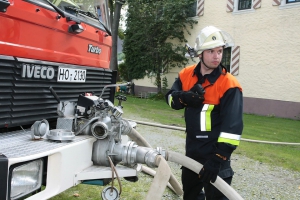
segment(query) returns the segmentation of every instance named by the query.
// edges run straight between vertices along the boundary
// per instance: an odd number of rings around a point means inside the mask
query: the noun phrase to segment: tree
[[[184,47],[179,43],[187,42],[184,36],[185,31],[189,34],[188,28],[194,28],[192,26],[198,22],[186,16],[189,9],[189,6],[194,3],[194,0],[162,0],[158,1],[150,0],[128,0],[128,10],[125,37],[123,45],[123,51],[126,55],[126,59],[125,61],[128,73],[130,79],[138,79],[143,78],[146,76],[154,76],[158,92],[161,92],[161,75],[167,72],[170,68],[177,67],[181,67],[187,64],[187,59],[184,55],[186,51]]]
[[[116,0],[114,5],[113,0],[109,0],[110,12],[111,17],[112,21],[112,49],[110,65],[110,69],[113,70],[118,70],[117,51],[118,36],[119,30],[119,23],[121,10],[122,6],[125,2],[125,0]],[[112,13],[113,7],[114,6],[114,13]]]

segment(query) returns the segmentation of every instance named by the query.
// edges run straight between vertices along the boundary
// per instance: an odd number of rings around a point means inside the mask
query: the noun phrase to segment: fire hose
[[[182,195],[182,190],[180,185],[176,179],[172,174],[167,162],[166,161],[174,162],[183,166],[197,173],[201,170],[202,166],[201,164],[194,160],[178,153],[170,151],[166,151],[165,155],[166,159],[159,155],[155,158],[155,164],[158,168],[153,180],[146,198],[148,200],[157,199],[161,199],[165,188],[169,180],[171,185],[173,186],[175,190],[178,195]],[[232,200],[244,200],[230,185],[228,185],[225,181],[219,177],[217,177],[216,181],[212,184],[228,198]],[[131,139],[135,138],[142,146],[144,144],[140,141],[146,141],[133,127],[128,135]],[[141,154],[139,150],[136,155]],[[181,190],[181,193],[177,192]],[[144,153],[145,155],[148,153]]]
[[[141,124],[151,126],[163,128],[175,130],[183,131],[187,130],[185,128],[173,126],[165,125],[154,123],[139,121],[128,119],[125,120],[132,121],[133,121],[139,124]],[[256,143],[270,144],[287,145],[300,145],[300,143],[296,143],[282,142],[265,141],[260,140],[256,140],[241,138],[242,141],[244,141]]]

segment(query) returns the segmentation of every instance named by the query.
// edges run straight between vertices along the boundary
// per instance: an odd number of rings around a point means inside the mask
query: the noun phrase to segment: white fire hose
[[[203,166],[196,161],[181,154],[167,150],[166,155],[166,159],[161,156],[160,155],[156,157],[155,164],[158,168],[146,198],[147,200],[160,199],[161,198],[169,180],[171,185],[179,196],[183,194],[182,188],[179,183],[171,172],[171,171],[166,160],[179,164],[193,171],[198,174]],[[244,200],[230,185],[228,185],[225,181],[219,177],[217,177],[216,181],[212,184],[228,198],[231,200]],[[147,147],[152,148],[151,145],[147,143],[145,139],[144,139],[133,127],[128,135],[131,139],[136,140],[137,144],[141,146],[148,145]]]
[[[126,120],[131,121],[133,121],[139,124],[141,124],[151,126],[163,128],[175,130],[186,131],[186,129],[185,128],[173,126],[165,125],[154,123],[139,121],[128,119]],[[282,142],[278,142],[266,141],[256,140],[241,138],[242,141],[244,141],[256,143],[272,144],[285,145],[300,145],[300,143],[296,143]]]

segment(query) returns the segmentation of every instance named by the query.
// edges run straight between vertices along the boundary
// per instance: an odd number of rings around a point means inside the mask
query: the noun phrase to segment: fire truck
[[[111,161],[106,157],[110,155],[113,164],[120,162],[113,158],[112,146],[126,141],[122,134],[130,124],[123,120],[121,106],[114,106],[116,79],[116,72],[109,69],[112,42],[108,4],[107,0],[0,0],[0,131],[0,200],[17,199],[48,199],[71,187],[84,182],[89,183],[100,184],[112,176]],[[138,171],[134,168],[121,165],[116,167],[120,177],[136,177]],[[119,103],[127,99],[123,96],[118,96]],[[104,191],[101,195],[105,198],[108,191]],[[92,153],[100,147],[100,153]],[[118,160],[126,160],[126,155]],[[115,200],[118,194],[114,192]],[[98,146],[94,144],[99,140]]]

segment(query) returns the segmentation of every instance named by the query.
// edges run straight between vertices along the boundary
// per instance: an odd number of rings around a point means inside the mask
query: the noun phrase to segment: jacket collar
[[[222,64],[221,64],[209,74],[206,74],[203,76],[200,71],[201,63],[200,61],[195,68],[194,70],[193,77],[195,74],[198,78],[198,83],[202,84],[203,82],[204,84],[206,78],[210,83],[210,84],[214,84],[218,78],[223,72],[223,69]],[[227,72],[225,69],[225,73]]]

